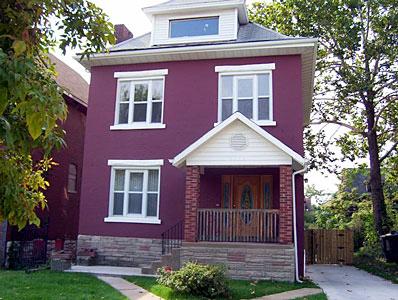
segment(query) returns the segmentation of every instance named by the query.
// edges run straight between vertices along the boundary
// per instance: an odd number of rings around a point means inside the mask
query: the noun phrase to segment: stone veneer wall
[[[237,279],[267,279],[281,281],[294,281],[294,250],[293,245],[273,244],[255,244],[233,243],[210,243],[204,242],[194,243],[184,242],[180,253],[182,266],[185,262],[192,261],[196,261],[200,263],[211,264],[219,264],[226,265],[228,276]]]
[[[70,255],[70,256],[73,262],[74,261],[76,260],[76,255],[77,241],[75,240],[64,240],[64,247],[62,250],[63,253]],[[51,258],[51,254],[56,250],[55,247],[56,241],[54,240],[50,240],[48,241],[47,250],[47,254],[48,258]]]
[[[97,255],[97,259],[96,263],[100,265],[127,266],[134,267],[148,265],[155,261],[160,260],[161,254],[161,239],[132,238],[124,237],[98,236],[79,235],[78,239],[77,254],[79,258],[79,252],[85,249],[96,249]]]

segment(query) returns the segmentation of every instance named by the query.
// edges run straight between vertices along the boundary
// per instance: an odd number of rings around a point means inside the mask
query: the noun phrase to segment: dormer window
[[[176,38],[197,36],[201,36],[218,35],[219,33],[219,16],[216,17],[191,18],[189,19],[180,19],[170,20],[170,34],[169,32],[170,38]]]

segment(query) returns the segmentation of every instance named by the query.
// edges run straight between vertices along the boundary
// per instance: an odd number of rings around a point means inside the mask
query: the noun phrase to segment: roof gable
[[[173,161],[173,165],[179,167],[186,165],[221,166],[258,166],[281,165],[291,165],[294,161],[302,166],[306,163],[304,158],[250,120],[238,112],[234,114],[226,120],[208,132],[176,156]]]

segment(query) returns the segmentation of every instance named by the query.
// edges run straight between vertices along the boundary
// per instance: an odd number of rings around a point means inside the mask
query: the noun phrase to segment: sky
[[[125,24],[134,35],[136,37],[151,31],[151,23],[144,13],[142,12],[142,8],[145,7],[150,6],[164,2],[166,0],[111,0],[113,1],[105,0],[90,0],[93,2],[104,10],[106,14],[110,17],[110,21],[114,24]],[[323,190],[328,193],[334,193],[337,189],[337,185],[339,182],[338,178],[334,175],[325,176],[319,172],[313,171],[306,174],[307,184],[314,184],[319,189]],[[73,59],[75,52],[69,51],[64,57],[60,52],[56,51],[56,55],[77,71],[88,81],[90,80],[90,74],[78,62]],[[249,5],[256,0],[246,0],[246,3]],[[350,167],[350,164],[345,164],[344,167]]]

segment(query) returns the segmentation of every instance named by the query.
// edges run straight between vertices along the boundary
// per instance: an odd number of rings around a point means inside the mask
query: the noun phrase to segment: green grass
[[[306,282],[302,284],[282,282],[266,281],[261,281],[255,282],[240,280],[230,280],[228,285],[231,291],[231,299],[248,299],[287,291],[297,289],[308,287],[317,287],[316,285],[310,282]],[[127,280],[136,284],[156,295],[167,300],[203,300],[203,297],[197,297],[190,295],[179,294],[174,292],[169,288],[161,285],[156,282],[156,278],[148,277],[141,277],[134,276],[130,277],[126,277]]]
[[[391,281],[396,284],[398,284],[398,263],[388,263],[382,259],[378,259],[363,255],[356,255],[354,258],[354,266],[355,266],[372,274],[383,278]]]
[[[90,275],[82,274],[54,272],[47,270],[28,273],[21,271],[4,271],[0,270],[0,300],[16,299],[21,300],[27,299],[32,300],[39,300],[88,299],[126,300],[126,298],[113,288]]]

